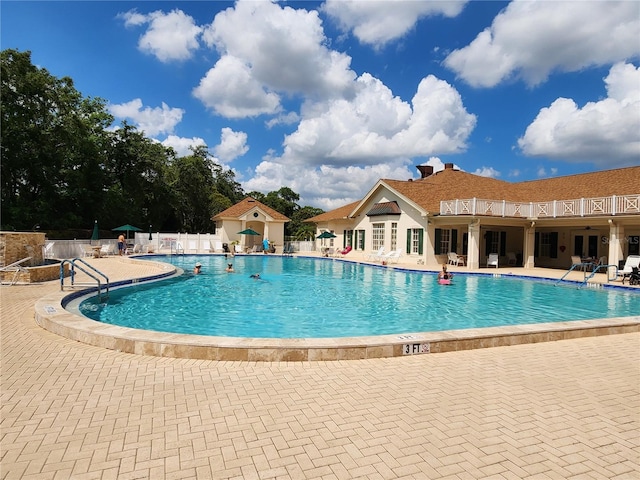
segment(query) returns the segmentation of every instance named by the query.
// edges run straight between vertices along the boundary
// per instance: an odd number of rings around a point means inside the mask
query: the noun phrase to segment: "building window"
[[[540,232],[540,238],[539,253],[540,257],[550,257],[551,249],[551,238],[550,233],[544,232]]]
[[[422,229],[412,229],[411,240],[411,249],[410,253],[413,254],[421,254],[421,235]]]
[[[363,230],[356,230],[357,243],[357,247],[360,251],[365,249],[365,231]]]
[[[395,222],[391,222],[391,244],[390,249],[392,250],[396,250],[397,248],[397,225],[399,225]]]
[[[628,255],[639,255],[640,253],[640,236],[636,235],[630,235],[628,238],[629,244],[628,251]]]
[[[451,230],[447,229],[441,229],[440,244],[440,254],[447,254],[450,252],[451,234]]]
[[[372,226],[372,247],[374,251],[379,249],[384,246],[384,233],[385,227],[384,223],[373,223]]]

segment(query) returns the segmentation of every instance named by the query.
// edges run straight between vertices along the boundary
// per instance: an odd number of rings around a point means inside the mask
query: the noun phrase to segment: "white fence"
[[[127,244],[130,251],[136,246],[140,253],[154,252],[159,253],[183,253],[188,254],[223,253],[224,244],[219,235],[208,234],[166,233],[159,232],[151,234],[153,239],[149,240],[149,233],[142,233],[138,232],[127,240]],[[47,252],[47,258],[73,258],[85,256],[85,245],[113,245],[111,251],[117,254],[117,238],[111,238],[93,241],[86,239],[62,240],[47,239],[47,243],[53,243],[51,250]],[[316,248],[316,242],[308,241],[285,242],[287,245],[292,244],[295,252],[313,252]],[[279,245],[275,253],[282,253],[283,246]],[[181,245],[181,250],[177,247]]]
[[[595,216],[599,215],[640,214],[640,195],[626,195],[618,196],[574,199],[570,200],[556,200],[545,202],[511,202],[503,200],[467,199],[460,199],[440,201],[440,215],[482,215],[506,217],[543,218]]]

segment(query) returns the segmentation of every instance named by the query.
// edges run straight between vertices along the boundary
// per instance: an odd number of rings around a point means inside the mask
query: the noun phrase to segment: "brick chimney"
[[[445,163],[444,165],[444,169],[452,169],[454,168],[454,164],[452,163]]]
[[[420,172],[421,174],[421,178],[425,178],[433,174],[433,166],[423,165],[418,165],[417,168]]]

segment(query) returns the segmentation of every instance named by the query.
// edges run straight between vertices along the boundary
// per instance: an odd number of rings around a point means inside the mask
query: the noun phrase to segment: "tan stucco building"
[[[264,239],[268,239],[270,244],[281,250],[284,243],[284,225],[291,219],[251,197],[247,197],[240,202],[212,217],[216,224],[216,232],[220,237],[223,243],[231,244],[237,242],[242,250],[250,249],[255,246],[261,246]],[[248,229],[254,230],[259,235],[243,235],[239,233]]]
[[[447,262],[449,251],[463,255],[468,268],[473,269],[486,265],[490,253],[499,254],[499,266],[508,265],[530,267],[567,268],[572,264],[572,255],[618,265],[627,255],[640,255],[640,167],[634,167],[515,183],[475,175],[454,169],[452,164],[446,164],[444,170],[434,173],[431,166],[419,166],[421,178],[414,180],[379,180],[362,200],[306,220],[317,225],[317,234],[327,231],[336,234],[331,246],[342,247],[350,245],[357,251],[369,253],[384,247],[387,252],[399,249],[403,255],[432,266]]]

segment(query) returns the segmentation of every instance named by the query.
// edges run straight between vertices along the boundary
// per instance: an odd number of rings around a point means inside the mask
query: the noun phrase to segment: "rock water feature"
[[[60,277],[60,260],[54,259],[44,259],[43,248],[46,241],[44,232],[10,232],[2,231],[0,235],[0,273],[0,282],[5,283],[30,283],[54,280]],[[29,257],[31,258],[13,267],[7,267]],[[65,276],[68,275],[68,266],[65,264]]]

